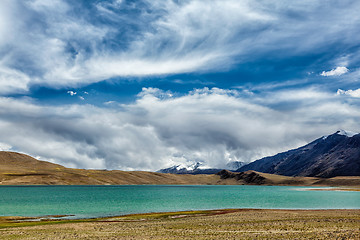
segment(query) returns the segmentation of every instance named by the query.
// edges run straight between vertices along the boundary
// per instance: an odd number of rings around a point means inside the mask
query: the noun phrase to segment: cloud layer
[[[244,63],[265,57],[280,58],[313,54],[326,53],[328,48],[338,49],[355,47],[360,40],[358,29],[360,3],[356,1],[341,3],[337,1],[328,1],[326,5],[321,1],[294,1],[290,4],[286,4],[282,1],[237,1],[233,0],[203,1],[138,1],[134,2],[122,1],[76,1],[55,0],[50,3],[45,0],[30,0],[26,1],[4,0],[0,4],[0,94],[8,94],[28,91],[30,86],[45,86],[54,88],[82,86],[114,77],[145,76],[230,69],[235,63]],[[332,71],[322,73],[339,75],[344,69],[338,68]],[[334,59],[344,57],[348,52],[334,53]]]
[[[273,92],[252,95],[239,91],[219,89],[197,89],[185,95],[177,96],[173,93],[146,87],[138,96],[137,101],[130,104],[110,103],[106,109],[88,105],[42,106],[25,99],[0,98],[0,147],[20,151],[71,167],[91,168],[156,170],[170,165],[194,161],[202,161],[205,165],[213,167],[224,167],[227,162],[236,160],[249,161],[295,147],[340,129],[358,131],[358,118],[360,111],[359,105],[340,96],[313,89]],[[268,93],[273,98],[269,101]]]

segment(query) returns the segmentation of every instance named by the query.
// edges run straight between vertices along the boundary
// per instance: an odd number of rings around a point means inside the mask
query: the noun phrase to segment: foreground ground
[[[27,222],[16,223],[13,219],[0,218],[0,239],[270,239],[360,239],[360,210],[240,210],[233,210],[201,211],[136,215],[101,219],[73,222],[54,222],[48,221],[31,223]]]

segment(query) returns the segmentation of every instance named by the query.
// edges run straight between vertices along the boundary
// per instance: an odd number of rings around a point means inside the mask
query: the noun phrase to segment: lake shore
[[[356,192],[360,191],[360,187],[355,187],[351,188],[347,187],[325,187],[323,188],[320,187],[316,188],[310,188],[305,190],[318,191],[354,191]]]
[[[225,209],[223,210],[195,211],[137,214],[114,217],[77,220],[53,220],[33,221],[29,222],[24,219],[8,218],[0,217],[0,239],[119,239],[236,239],[253,239],[262,238],[299,239],[356,239],[360,234],[360,210],[281,210],[259,209]]]

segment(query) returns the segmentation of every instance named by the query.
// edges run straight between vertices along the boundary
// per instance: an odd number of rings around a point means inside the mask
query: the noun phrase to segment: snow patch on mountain
[[[184,170],[191,171],[201,168],[202,163],[200,162],[195,162],[191,163],[187,163],[185,164],[183,163],[175,166],[173,167],[177,170]]]
[[[360,134],[355,132],[343,130],[342,129],[333,134],[324,136],[323,137],[322,139],[324,140],[328,138],[330,136],[335,134],[340,135],[342,135],[348,137],[352,137],[358,134]]]
[[[213,174],[223,169],[234,171],[245,165],[246,165],[246,163],[238,161],[231,161],[227,163],[225,168],[217,168],[211,167],[207,165],[203,162],[193,162],[189,161],[185,163],[181,163],[168,168],[161,169],[157,172],[165,173],[186,174]]]
[[[350,131],[340,130],[336,132],[336,134],[341,135],[347,136],[348,137],[352,137],[358,134],[360,133],[358,133]]]
[[[226,169],[229,170],[236,170],[245,165],[246,165],[246,163],[239,161],[232,161],[226,164]]]

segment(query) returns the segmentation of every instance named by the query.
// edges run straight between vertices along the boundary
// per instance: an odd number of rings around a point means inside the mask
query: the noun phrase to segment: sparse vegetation
[[[278,210],[230,209],[225,210],[182,212],[139,214],[99,219],[50,221],[32,222],[30,226],[25,222],[19,225],[5,226],[1,222],[0,239],[270,239],[357,239],[360,235],[360,210]]]

